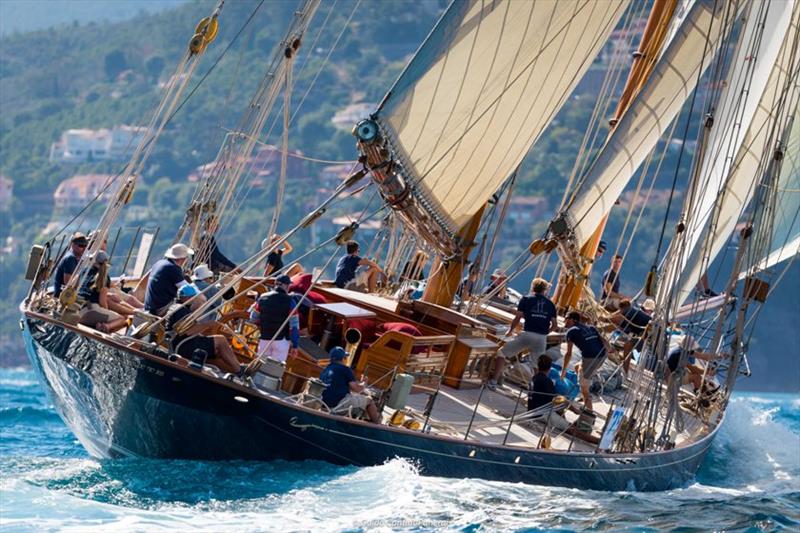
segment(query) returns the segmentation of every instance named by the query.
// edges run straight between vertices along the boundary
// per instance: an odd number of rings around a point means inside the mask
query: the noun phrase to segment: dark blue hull
[[[601,490],[663,490],[683,486],[692,480],[712,441],[716,430],[692,445],[668,451],[633,455],[568,453],[506,446],[485,446],[466,441],[361,422],[291,405],[229,382],[223,382],[165,360],[98,337],[91,336],[37,314],[27,314],[23,321],[26,347],[33,366],[50,393],[60,415],[90,453],[99,458],[127,456],[213,460],[299,460],[316,459],[340,464],[377,465],[399,456],[414,462],[422,474],[458,478],[474,478]]]

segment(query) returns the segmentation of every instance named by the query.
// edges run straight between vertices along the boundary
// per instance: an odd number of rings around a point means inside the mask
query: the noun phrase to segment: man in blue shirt
[[[378,275],[381,271],[380,267],[374,262],[358,255],[359,249],[359,244],[355,241],[348,241],[346,245],[347,255],[341,257],[337,264],[335,279],[335,285],[340,288],[345,288],[355,290],[366,285],[367,292],[374,292],[376,288]],[[357,279],[356,272],[359,266],[365,266],[369,267],[366,272],[362,274]],[[366,278],[365,282],[362,282],[362,276]]]
[[[59,297],[63,287],[69,282],[88,244],[88,240],[86,236],[81,233],[75,233],[70,242],[70,249],[62,258],[56,268],[54,278],[54,296]]]
[[[495,362],[494,378],[487,381],[487,387],[494,389],[502,379],[503,371],[507,360],[511,360],[524,351],[529,351],[530,360],[533,360],[545,352],[547,348],[547,334],[557,327],[557,314],[555,305],[546,295],[550,285],[547,281],[541,278],[535,278],[531,284],[531,294],[521,298],[514,318],[507,333],[513,334],[521,319],[525,320],[523,331],[505,344],[498,352]]]
[[[170,247],[162,259],[157,262],[151,270],[145,294],[144,307],[147,312],[162,317],[175,299],[179,289],[188,283],[184,277],[182,268],[189,256],[194,254],[193,250],[187,246],[179,243]]]
[[[615,324],[625,340],[623,351],[623,369],[628,372],[630,364],[630,354],[635,347],[638,352],[642,350],[644,342],[644,333],[651,320],[651,316],[655,309],[655,302],[651,297],[644,301],[641,308],[634,306],[629,299],[624,299],[620,301],[619,310],[610,316],[610,321]]]
[[[581,371],[579,375],[579,383],[585,406],[589,410],[593,409],[589,390],[592,374],[601,367],[608,354],[610,347],[605,339],[596,328],[582,323],[580,313],[573,311],[568,314],[565,321],[567,347],[560,379],[565,379],[574,346],[581,351]]]
[[[343,412],[350,408],[366,410],[371,422],[378,424],[381,420],[377,408],[372,399],[362,393],[366,385],[357,380],[351,368],[341,363],[348,355],[343,348],[336,346],[329,353],[330,364],[320,373],[320,380],[327,386],[322,395],[323,402],[334,412]]]
[[[622,263],[622,256],[616,254],[612,260],[610,269],[603,273],[602,280],[602,285],[601,304],[610,306],[613,309],[617,309],[619,301],[626,297],[619,293],[620,284],[619,273]]]

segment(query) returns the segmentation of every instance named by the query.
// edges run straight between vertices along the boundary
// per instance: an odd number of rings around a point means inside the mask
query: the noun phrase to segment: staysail
[[[733,4],[711,0],[697,0],[689,9],[672,39],[666,46],[651,75],[618,123],[590,168],[560,218],[573,233],[578,247],[591,236],[604,216],[608,214],[629,181],[670,124],[694,89],[700,75],[712,62],[713,55],[731,29],[736,18],[728,11]]]
[[[567,99],[602,47],[627,7],[628,0],[543,0],[533,1],[454,1],[390,91],[373,117],[380,127],[399,164],[398,171],[419,203],[447,234],[455,235],[496,191],[514,170]]]
[[[800,4],[794,3],[789,25],[783,37],[781,46],[776,58],[770,65],[770,74],[753,114],[749,127],[731,165],[724,188],[714,195],[717,211],[712,218],[708,218],[704,226],[701,242],[706,244],[695,246],[682,271],[678,283],[678,303],[683,303],[688,298],[703,272],[704,267],[716,258],[726,243],[753,194],[757,177],[766,172],[769,160],[796,109],[800,90],[800,51],[798,47],[798,26],[800,22]],[[783,4],[772,2],[773,7]]]

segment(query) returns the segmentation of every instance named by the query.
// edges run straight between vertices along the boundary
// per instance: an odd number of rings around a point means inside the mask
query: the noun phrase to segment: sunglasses
[[[76,246],[81,248],[85,248],[89,245],[88,244],[76,243],[72,243]]]

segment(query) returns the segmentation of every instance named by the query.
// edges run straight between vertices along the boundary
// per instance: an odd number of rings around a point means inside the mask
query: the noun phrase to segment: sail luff
[[[700,75],[712,62],[712,58],[731,29],[735,19],[727,11],[729,3],[698,0],[691,7],[680,27],[666,47],[648,80],[634,98],[627,112],[623,115],[612,134],[590,168],[562,216],[579,246],[587,240],[603,218],[611,209],[629,181],[676,116],[694,89]]]
[[[453,3],[384,100],[374,116],[398,166],[398,171],[428,215],[454,237],[507,178],[560,108],[592,62],[625,10],[628,0],[597,2],[593,0],[543,0],[536,2],[514,2],[509,0],[489,3],[473,1]]]
[[[719,254],[730,236],[753,194],[757,178],[767,171],[768,164],[779,141],[795,112],[800,94],[800,52],[798,45],[800,22],[800,3],[795,2],[791,7],[792,11],[789,24],[784,33],[778,54],[769,66],[769,77],[753,110],[749,127],[741,142],[732,164],[724,175],[724,186],[714,198],[714,215],[704,220],[696,242],[704,244],[686,249],[677,285],[678,295],[676,299],[680,303],[687,299],[706,268]]]

